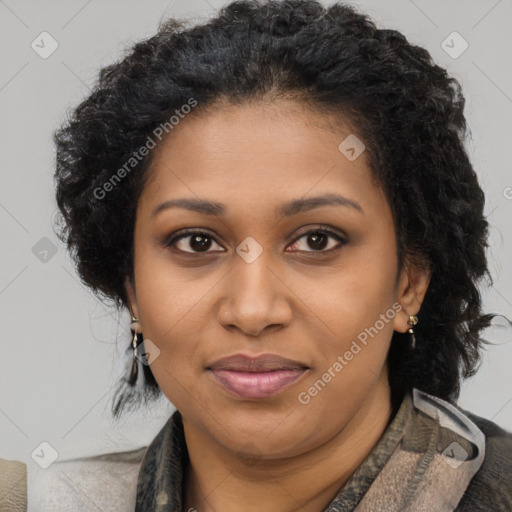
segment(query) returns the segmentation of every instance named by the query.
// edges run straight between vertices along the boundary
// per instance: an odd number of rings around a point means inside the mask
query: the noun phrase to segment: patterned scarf
[[[396,512],[454,512],[471,480],[483,463],[486,443],[484,434],[460,409],[443,400],[413,388],[412,393],[406,394],[398,411],[372,451],[322,512],[373,512],[377,511]],[[170,418],[148,447],[141,462],[137,483],[136,512],[184,512],[184,477],[189,460],[185,440],[181,415],[177,410]]]

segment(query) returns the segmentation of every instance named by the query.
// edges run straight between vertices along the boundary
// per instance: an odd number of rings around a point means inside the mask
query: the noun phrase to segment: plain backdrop
[[[53,186],[54,149],[51,138],[67,112],[87,96],[100,68],[112,62],[134,41],[154,34],[160,21],[168,17],[207,18],[225,3],[218,0],[107,0],[37,1],[19,0],[0,0],[0,142],[1,168],[0,197],[0,316],[1,320],[0,389],[0,457],[25,461],[30,469],[35,463],[32,456],[46,442],[63,458],[135,448],[149,444],[174,409],[165,399],[148,409],[124,416],[118,423],[110,415],[112,392],[119,376],[128,369],[129,319],[102,304],[80,283],[64,247],[54,234],[52,224],[56,210]],[[485,211],[492,226],[489,257],[495,286],[483,291],[485,310],[512,318],[512,172],[512,126],[512,0],[362,0],[351,3],[371,15],[380,26],[401,30],[409,40],[426,48],[436,61],[461,81],[467,101],[466,114],[472,136],[466,144],[487,198]],[[491,334],[497,345],[487,349],[478,375],[463,384],[459,405],[512,431],[512,352],[511,331],[497,325]],[[53,45],[59,45],[50,56],[40,55],[51,50]],[[45,44],[36,45],[44,36]]]

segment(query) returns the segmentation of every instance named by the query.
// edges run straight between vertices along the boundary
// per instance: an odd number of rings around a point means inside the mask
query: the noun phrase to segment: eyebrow
[[[282,216],[290,216],[324,206],[342,206],[350,208],[364,214],[363,208],[355,201],[340,195],[331,193],[323,195],[309,198],[295,199],[283,204],[277,208],[277,213]],[[224,216],[228,210],[224,204],[203,199],[191,198],[180,198],[162,202],[152,212],[151,217],[155,217],[159,213],[168,209],[177,207],[207,215]]]

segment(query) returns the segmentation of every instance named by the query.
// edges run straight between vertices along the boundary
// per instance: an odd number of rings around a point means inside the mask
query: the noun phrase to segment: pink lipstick
[[[259,399],[273,396],[289,387],[299,379],[309,368],[302,363],[271,354],[266,354],[254,357],[239,354],[218,360],[207,367],[217,382],[233,394],[239,397],[249,399]]]

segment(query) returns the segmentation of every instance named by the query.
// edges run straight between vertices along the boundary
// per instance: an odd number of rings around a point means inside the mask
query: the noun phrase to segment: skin
[[[428,285],[429,274],[409,264],[399,273],[393,219],[387,199],[372,177],[366,152],[351,162],[337,147],[352,131],[292,101],[281,100],[270,104],[261,102],[237,106],[224,105],[207,115],[200,111],[189,114],[154,150],[149,179],[138,202],[134,236],[134,282],[128,279],[126,285],[132,312],[140,321],[140,329],[161,351],[150,367],[164,395],[181,411],[191,463],[187,475],[186,507],[202,511],[322,511],[375,446],[392,418],[386,359],[393,331],[407,332],[409,315],[418,314]],[[232,396],[205,369],[213,360],[239,353],[256,355],[269,353],[303,362],[310,369],[292,386],[272,397],[252,401]],[[326,386],[305,404],[299,402],[298,394],[308,390],[348,349],[360,333],[371,326],[396,303],[403,308],[379,330]],[[286,201],[316,196],[334,192],[359,203],[362,211],[342,205],[327,205],[283,218],[275,210]],[[151,213],[161,202],[182,197],[207,199],[225,204],[226,215],[207,215],[180,208],[169,208],[152,217]],[[207,233],[205,253],[187,237],[166,248],[165,239],[186,227]],[[250,235],[264,250],[251,264],[241,258],[235,249]],[[347,239],[339,250],[340,242],[326,233],[323,247],[314,246],[306,232],[324,233],[321,228],[329,228]]]

